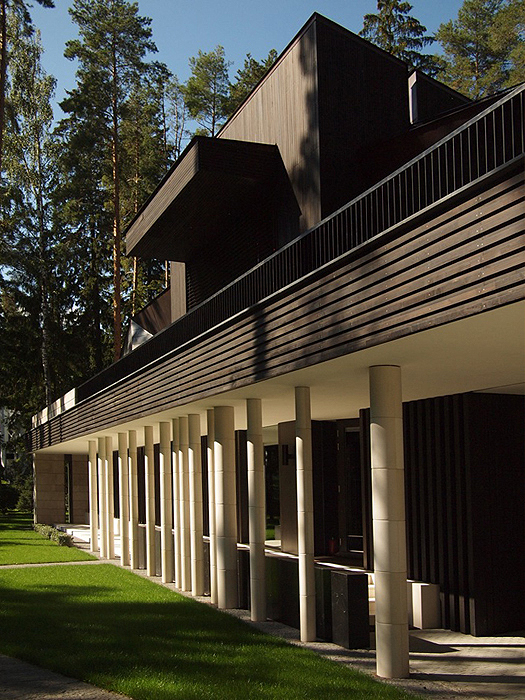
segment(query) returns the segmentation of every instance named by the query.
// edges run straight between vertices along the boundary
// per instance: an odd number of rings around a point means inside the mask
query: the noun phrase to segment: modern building
[[[127,355],[37,415],[30,435],[35,467],[35,517],[38,522],[90,522],[93,550],[112,558],[115,532],[119,529],[123,564],[144,568],[196,596],[207,591],[220,608],[249,607],[253,619],[275,618],[299,627],[303,641],[320,637],[351,646],[369,644],[369,573],[375,582],[375,638],[379,676],[394,677],[408,674],[408,624],[431,624],[480,636],[525,629],[524,311],[524,86],[473,103],[322,16],[314,14],[215,138],[195,137],[132,222],[126,235],[127,254],[171,261],[171,288],[133,318]]]

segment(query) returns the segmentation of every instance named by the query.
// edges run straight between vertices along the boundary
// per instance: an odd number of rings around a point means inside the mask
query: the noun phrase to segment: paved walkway
[[[122,700],[124,696],[106,691],[94,686],[12,658],[0,655],[0,700]]]
[[[410,678],[388,682],[434,700],[525,700],[525,635],[478,638],[444,630],[412,630],[410,634]],[[124,697],[7,657],[0,656],[0,700],[115,700]],[[301,643],[297,630],[277,622],[251,623],[247,610],[234,610],[228,612],[265,632],[285,639],[291,643],[308,648],[332,660],[373,675],[375,670],[375,650],[347,650],[330,643]],[[174,584],[162,584],[157,576],[150,580],[176,591]],[[136,574],[146,578],[145,570],[135,570]],[[76,541],[80,548],[87,549],[86,542]],[[113,559],[109,562],[120,567],[120,559]],[[67,564],[82,565],[91,562],[67,562]],[[199,601],[209,604],[209,598],[203,596]]]

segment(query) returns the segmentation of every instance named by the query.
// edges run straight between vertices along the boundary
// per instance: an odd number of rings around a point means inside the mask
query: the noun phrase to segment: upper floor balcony
[[[75,390],[75,400],[69,395],[63,410],[89,405],[125,386],[186,358],[194,358],[201,347],[215,354],[217,367],[229,367],[229,379],[219,387],[239,385],[358,348],[437,323],[446,309],[460,315],[482,296],[475,280],[484,277],[487,292],[504,289],[515,299],[523,298],[523,254],[517,242],[523,215],[521,187],[524,149],[524,86],[520,86],[497,98],[463,109],[475,114],[455,129],[458,111],[427,126],[423,136],[449,129],[449,133],[312,228],[290,241],[197,305],[159,333]],[[179,374],[180,396],[172,395],[174,404],[219,388],[203,377],[184,380]],[[56,439],[38,429],[53,419],[52,406],[34,418],[33,448],[44,447]],[[227,336],[230,329],[241,327],[249,330],[252,346],[247,356],[240,355],[241,339]],[[284,356],[286,340],[295,359],[268,363],[268,347]],[[229,349],[233,358],[237,341],[242,370],[231,360],[220,359]],[[421,132],[403,143],[408,154],[416,136],[421,144]],[[492,289],[490,279],[499,279]]]

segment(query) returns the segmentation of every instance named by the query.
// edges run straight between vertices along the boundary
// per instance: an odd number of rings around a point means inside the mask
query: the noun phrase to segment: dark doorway
[[[362,494],[362,467],[359,419],[349,419],[337,421],[338,461],[338,500],[339,550],[341,554],[347,554],[360,560],[358,564],[362,565],[363,549],[363,517]]]

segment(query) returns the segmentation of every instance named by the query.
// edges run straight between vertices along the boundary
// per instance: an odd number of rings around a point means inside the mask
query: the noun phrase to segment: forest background
[[[8,490],[12,502],[18,490],[27,507],[31,499],[30,457],[24,449],[23,437],[34,413],[120,357],[129,319],[169,285],[169,267],[166,261],[140,261],[123,255],[123,233],[141,206],[196,133],[214,136],[274,62],[278,52],[272,48],[256,59],[249,52],[235,72],[221,44],[189,58],[184,82],[158,58],[151,18],[141,15],[138,3],[127,0],[73,0],[69,6],[73,35],[65,44],[64,55],[75,67],[74,84],[56,106],[56,80],[43,69],[41,36],[31,14],[55,13],[53,0],[38,0],[35,8],[24,0],[0,0],[0,443],[2,459],[0,477],[15,487],[0,486],[0,508]],[[525,32],[525,0],[464,0],[456,16],[439,25],[434,35],[412,14],[413,6],[401,0],[377,0],[375,11],[363,16],[359,34],[472,98],[479,98],[511,86],[523,79]]]

